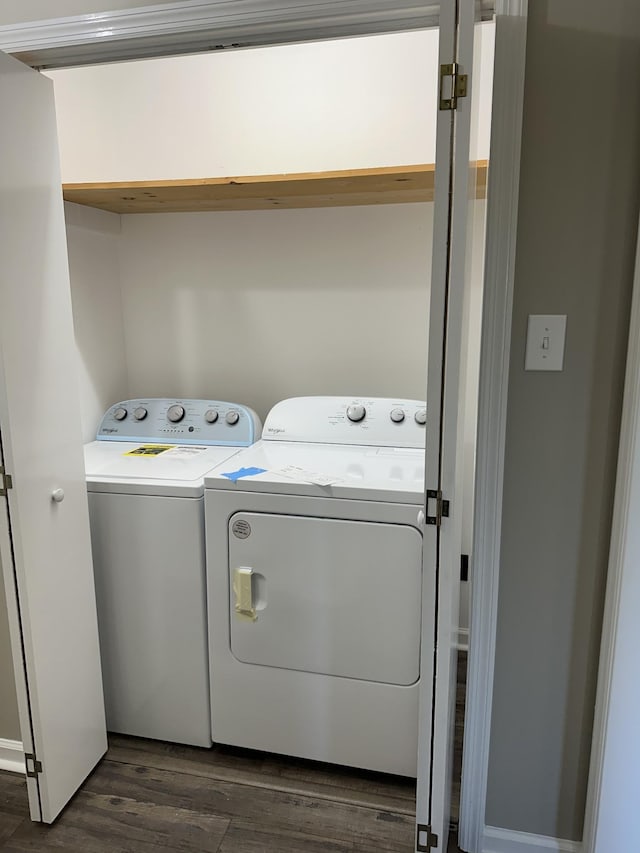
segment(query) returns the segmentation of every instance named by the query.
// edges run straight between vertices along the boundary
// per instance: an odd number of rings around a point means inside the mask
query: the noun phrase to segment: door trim
[[[487,226],[480,364],[474,523],[471,581],[471,612],[459,830],[459,844],[466,851],[481,851],[485,824],[497,618],[507,405],[518,208],[526,42],[527,0],[501,0],[496,6],[496,36],[490,160],[488,179]]]
[[[617,471],[609,557],[599,663],[599,667],[583,836],[584,853],[592,853],[595,848],[602,788],[613,674],[618,640],[617,631],[624,577],[635,554],[629,550],[629,528],[635,524],[633,498],[637,474],[634,458],[640,438],[640,233],[639,229],[633,290]]]
[[[413,0],[301,0],[285,3],[280,0],[237,0],[232,4],[218,0],[176,0],[160,5],[141,5],[137,8],[18,23],[0,27],[0,50],[16,55],[33,67],[48,68],[203,51],[275,44],[413,30],[438,26],[441,2]],[[493,17],[494,0],[481,0],[480,6],[483,20]]]

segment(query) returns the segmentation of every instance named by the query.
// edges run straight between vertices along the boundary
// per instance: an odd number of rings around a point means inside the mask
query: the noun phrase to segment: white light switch
[[[567,315],[529,315],[526,347],[525,370],[530,371],[561,371],[563,367]]]

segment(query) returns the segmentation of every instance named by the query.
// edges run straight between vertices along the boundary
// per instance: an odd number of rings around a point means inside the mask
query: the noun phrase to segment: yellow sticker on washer
[[[143,445],[129,451],[122,455],[129,456],[134,456],[155,457],[167,451],[172,449],[173,445]]]

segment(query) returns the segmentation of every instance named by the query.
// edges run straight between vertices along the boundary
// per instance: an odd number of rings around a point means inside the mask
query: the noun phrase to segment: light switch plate
[[[567,315],[529,315],[526,347],[525,370],[530,371],[563,371],[565,338]]]

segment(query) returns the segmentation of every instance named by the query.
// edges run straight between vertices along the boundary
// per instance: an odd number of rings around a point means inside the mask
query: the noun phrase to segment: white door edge
[[[452,139],[454,112],[439,110],[436,115],[436,159],[431,270],[431,287],[429,297],[427,379],[426,400],[430,428],[426,429],[425,487],[428,491],[440,489],[440,438],[442,411],[442,373],[445,326],[451,212],[450,187],[453,151]],[[421,835],[426,827],[442,841],[442,837],[448,830],[448,815],[434,814],[433,803],[436,774],[435,762],[436,672],[436,645],[437,625],[434,633],[433,616],[426,611],[433,601],[433,594],[438,597],[439,532],[434,524],[425,524],[423,532],[423,587],[421,641],[421,673],[419,691],[419,738],[416,799],[416,849],[424,845]],[[457,2],[442,3],[438,39],[438,64],[454,63],[456,55]],[[436,783],[442,787],[440,800],[448,804],[446,793],[449,779],[439,776]],[[425,516],[429,512],[425,494]],[[433,592],[430,596],[426,594],[430,585]]]
[[[23,752],[33,753],[33,742],[32,725],[25,671],[25,663],[22,648],[22,635],[15,579],[14,560],[9,521],[8,504],[6,499],[0,499],[0,568],[10,567],[9,572],[3,569],[0,573],[0,582],[4,580],[7,615],[12,655],[16,694],[22,741],[21,746]],[[33,777],[26,777],[30,816],[33,821],[41,821],[41,813],[37,782]],[[4,464],[1,443],[0,441],[0,463]]]
[[[451,204],[449,229],[444,346],[441,367],[444,391],[442,396],[439,487],[450,504],[450,515],[442,524],[439,537],[439,573],[437,590],[436,669],[433,723],[432,778],[430,825],[444,848],[450,827],[457,670],[457,636],[460,577],[459,569],[462,546],[462,457],[465,399],[461,394],[461,384],[464,380],[464,305],[469,255],[469,193],[471,181],[475,179],[475,166],[470,166],[470,149],[474,84],[473,65],[475,26],[474,3],[462,0],[458,6],[455,58],[462,72],[471,75],[468,96],[459,100],[455,111],[452,171],[450,188]],[[433,407],[430,403],[431,388],[428,382],[427,412],[431,411],[431,431],[434,427]],[[432,379],[431,360],[434,356],[430,338],[428,379]],[[429,470],[429,441],[427,437],[427,474]],[[433,489],[433,479],[427,479],[427,485]],[[430,323],[430,337],[434,330]],[[435,287],[432,276],[432,294]]]
[[[497,3],[495,58],[487,216],[487,227],[479,385],[478,423],[471,582],[470,629],[459,831],[459,843],[465,851],[481,853],[486,803],[496,636],[507,403],[518,205],[527,18],[526,1]]]
[[[612,527],[600,652],[600,658],[583,835],[584,853],[592,853],[595,849],[602,789],[613,673],[618,639],[617,632],[623,581],[628,562],[633,556],[628,547],[629,529],[638,523],[633,516],[632,495],[637,486],[638,472],[634,460],[640,435],[640,230],[639,232],[634,280],[619,449]]]

